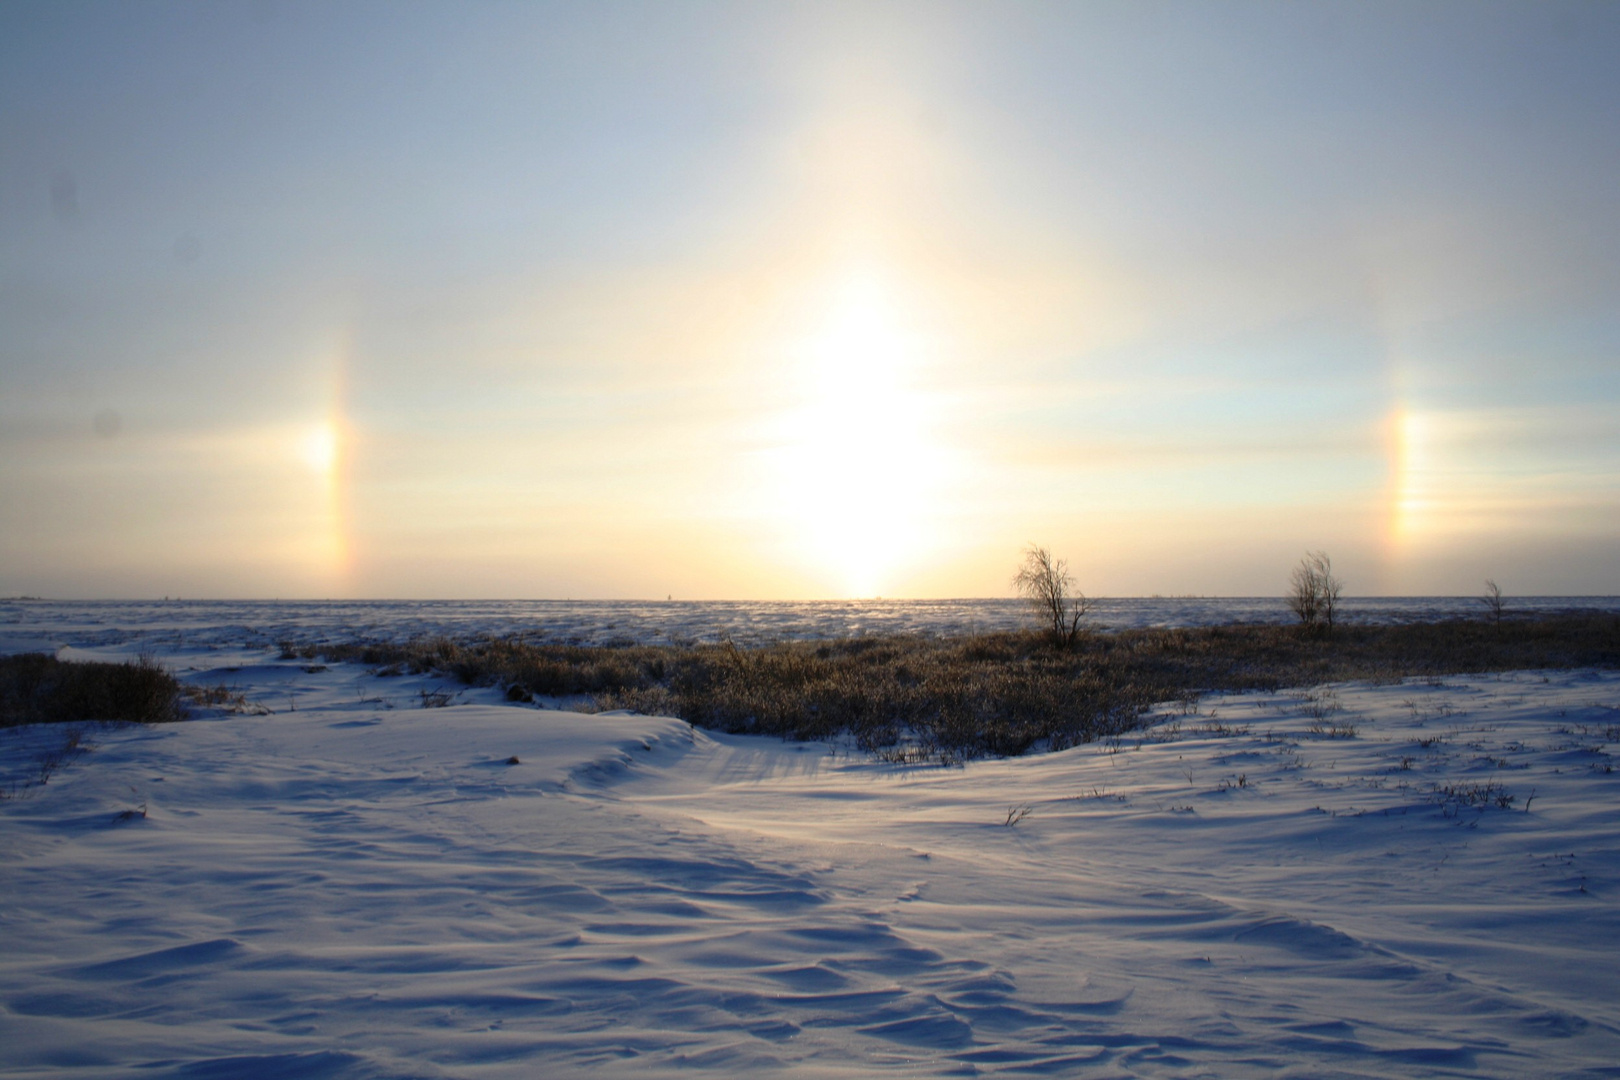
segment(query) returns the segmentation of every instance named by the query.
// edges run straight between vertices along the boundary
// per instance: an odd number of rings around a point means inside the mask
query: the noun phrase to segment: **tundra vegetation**
[[[283,658],[367,664],[379,675],[430,674],[468,686],[497,687],[515,703],[545,696],[578,708],[670,715],[719,730],[806,740],[848,736],[859,746],[898,760],[952,761],[1068,746],[1137,728],[1151,708],[1170,701],[1192,705],[1203,693],[1308,687],[1347,679],[1381,681],[1505,670],[1620,666],[1620,616],[1593,614],[1391,625],[1343,625],[1331,636],[1288,626],[1246,625],[1076,634],[1075,608],[1067,607],[1064,628],[949,637],[875,636],[741,648],[734,644],[584,646],[528,641],[520,637],[283,645]],[[45,723],[157,722],[184,718],[187,700],[209,702],[149,658],[126,664],[69,663],[38,654],[0,658],[0,727]]]
[[[42,723],[83,722],[148,723],[178,720],[184,716],[180,684],[168,670],[148,656],[128,663],[68,662],[43,653],[0,656],[0,728]]]
[[[129,663],[65,662],[47,654],[0,655],[0,730],[26,728],[42,737],[34,738],[21,773],[12,769],[0,778],[0,801],[14,800],[49,782],[55,771],[91,748],[86,729],[89,724],[155,723],[181,719],[185,714],[180,684],[169,671],[147,656]],[[49,730],[32,725],[54,725]]]
[[[849,734],[863,748],[913,760],[955,761],[980,756],[1018,754],[1035,747],[1060,748],[1136,728],[1151,707],[1166,702],[1190,702],[1207,692],[1270,690],[1357,679],[1390,682],[1405,678],[1522,669],[1620,666],[1620,616],[1576,614],[1491,624],[1475,620],[1380,626],[1341,625],[1332,637],[1288,627],[1255,625],[1080,634],[1073,642],[1056,639],[1049,629],[958,637],[878,636],[819,642],[784,642],[746,649],[729,642],[690,646],[584,646],[528,642],[517,638],[287,646],[295,656],[369,664],[382,673],[435,673],[471,685],[503,687],[512,701],[536,697],[585,699],[596,708],[669,715],[718,730],[812,740]]]

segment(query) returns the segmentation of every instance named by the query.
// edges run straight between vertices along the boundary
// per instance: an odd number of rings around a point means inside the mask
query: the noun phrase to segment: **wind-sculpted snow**
[[[304,644],[365,640],[398,642],[425,637],[521,636],[532,640],[582,644],[714,642],[726,637],[743,644],[887,634],[955,635],[1035,626],[1025,601],[1003,599],[784,602],[654,601],[89,601],[0,600],[0,652],[47,651],[64,646],[99,647],[136,643],[170,649],[192,646],[266,646],[288,641]],[[1090,626],[1115,629],[1252,623],[1287,624],[1297,620],[1282,598],[1150,598],[1097,598],[1086,620]],[[1399,623],[1484,614],[1479,600],[1468,597],[1345,598],[1340,617],[1347,623]],[[1620,612],[1620,597],[1526,597],[1507,600],[1509,614],[1545,614],[1564,611]]]
[[[498,705],[493,691],[467,690],[449,708],[417,708],[432,679],[379,679],[356,667],[276,660],[274,651],[192,649],[167,656],[191,682],[231,682],[268,715],[209,713],[189,723],[93,732],[94,749],[0,809],[0,1073],[18,1077],[371,1077],[1028,1075],[1133,1077],[1610,1076],[1620,1056],[1620,866],[1612,747],[1620,738],[1620,675],[1588,672],[1533,673],[1211,699],[1127,739],[953,769],[895,767],[840,747],[708,734],[675,720]],[[0,749],[15,773],[38,742],[13,731]]]

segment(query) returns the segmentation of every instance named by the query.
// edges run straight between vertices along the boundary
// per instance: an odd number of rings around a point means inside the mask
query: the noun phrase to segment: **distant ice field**
[[[267,646],[288,640],[304,643],[363,640],[400,641],[426,636],[472,637],[522,635],[539,640],[584,644],[713,642],[727,636],[741,644],[885,634],[953,635],[1030,626],[1028,605],[1013,599],[880,600],[834,601],[580,601],[576,600],[446,601],[92,601],[0,600],[0,653],[65,646],[94,647],[145,641],[153,645]],[[1097,598],[1087,619],[1094,627],[1114,629],[1292,622],[1293,617],[1282,598],[1151,598]],[[1375,597],[1343,600],[1343,619],[1349,623],[1395,623],[1481,615],[1480,601],[1469,597]],[[1620,612],[1620,597],[1513,597],[1507,602],[1510,613],[1548,613],[1567,610]]]

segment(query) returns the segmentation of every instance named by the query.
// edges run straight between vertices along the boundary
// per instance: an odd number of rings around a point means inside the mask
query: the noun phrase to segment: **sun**
[[[331,473],[337,461],[339,445],[338,434],[334,423],[327,422],[308,428],[298,440],[298,458],[312,471],[323,476]]]
[[[311,475],[312,482],[302,487],[311,500],[306,549],[312,562],[335,583],[345,583],[350,568],[351,548],[349,533],[349,466],[351,436],[341,413],[335,407],[326,420],[301,429],[294,437],[291,449],[295,458]]]
[[[832,290],[821,317],[790,353],[791,404],[777,424],[775,484],[794,553],[837,591],[848,596],[874,596],[891,587],[901,566],[927,545],[927,526],[944,472],[945,456],[932,438],[934,407],[922,382],[927,365],[928,344],[906,318],[883,279],[869,272],[847,273]]]

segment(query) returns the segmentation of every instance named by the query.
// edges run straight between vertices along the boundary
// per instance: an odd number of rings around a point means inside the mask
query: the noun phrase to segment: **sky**
[[[1476,594],[1490,577],[1508,594],[1620,594],[1620,4],[1600,3],[294,3],[8,3],[0,6],[0,596],[771,598],[1004,596],[1027,543],[1047,545],[1089,595],[1279,595],[1304,551],[1328,551],[1349,595]]]

